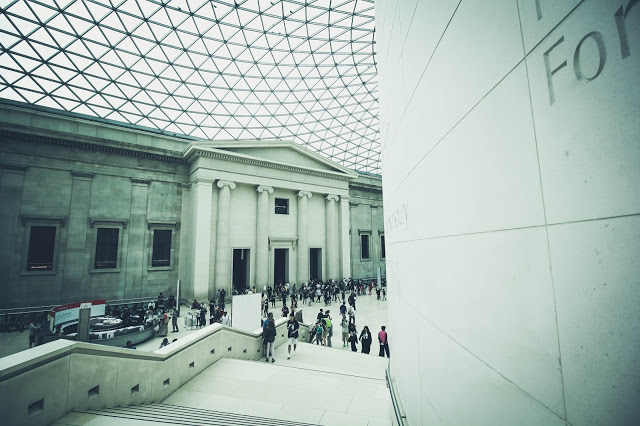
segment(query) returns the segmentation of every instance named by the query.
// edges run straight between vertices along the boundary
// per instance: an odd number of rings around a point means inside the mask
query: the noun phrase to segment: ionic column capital
[[[329,194],[324,198],[328,201],[339,201],[340,197],[337,195],[333,194]]]
[[[235,189],[236,185],[235,182],[230,181],[218,180],[216,184],[221,189],[227,186],[231,189]]]
[[[312,193],[308,191],[304,191],[300,190],[296,195],[297,197],[304,198],[302,197],[312,198]]]
[[[261,185],[257,187],[256,190],[259,193],[266,192],[270,194],[274,192],[273,189],[273,187],[269,186]]]

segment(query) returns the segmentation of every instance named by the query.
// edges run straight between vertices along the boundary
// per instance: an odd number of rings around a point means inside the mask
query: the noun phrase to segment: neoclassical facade
[[[284,141],[216,142],[195,140],[19,106],[0,106],[0,235],[0,281],[3,307],[47,305],[94,298],[114,300],[153,296],[161,291],[172,292],[180,279],[183,298],[211,298],[220,287],[231,293],[232,288],[261,288],[282,281],[301,283],[312,278],[373,277],[380,265],[384,266],[381,191],[381,180],[346,169],[294,143]],[[362,197],[363,186],[379,201],[371,202]],[[359,238],[362,230],[372,238]]]

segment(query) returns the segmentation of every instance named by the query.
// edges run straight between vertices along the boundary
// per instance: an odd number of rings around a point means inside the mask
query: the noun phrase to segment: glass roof
[[[193,0],[0,0],[0,98],[68,111],[194,137],[215,140],[291,139],[349,168],[372,173],[380,173],[378,97],[373,0],[333,0],[301,1],[252,0],[238,2]]]

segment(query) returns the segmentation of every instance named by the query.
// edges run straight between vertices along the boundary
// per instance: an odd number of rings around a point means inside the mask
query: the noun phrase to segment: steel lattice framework
[[[0,98],[64,110],[192,137],[216,140],[292,139],[347,167],[365,172],[380,173],[378,99],[373,0],[333,0],[302,1],[250,0],[237,2],[193,0],[0,0]]]

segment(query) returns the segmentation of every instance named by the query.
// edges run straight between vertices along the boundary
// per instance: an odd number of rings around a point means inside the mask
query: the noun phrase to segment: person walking
[[[333,335],[333,328],[330,315],[329,316],[330,312],[328,309],[325,313],[324,319],[324,323],[327,330],[327,336],[326,340],[327,344],[328,347],[332,347],[332,343],[331,339]]]
[[[351,343],[351,349],[353,352],[357,352],[357,348],[358,336],[357,336],[355,331],[352,331],[350,334],[348,341]]]
[[[380,357],[384,357],[386,352],[386,354],[389,359],[390,357],[388,339],[388,337],[385,326],[381,326],[381,330],[378,334],[378,338],[380,346],[379,355]]]
[[[321,320],[318,320],[315,326],[315,334],[316,338],[315,341],[317,345],[321,344],[324,345],[323,340],[323,336],[324,328]]]
[[[36,334],[39,329],[38,325],[37,327],[34,320],[31,320],[29,324],[29,348],[32,348],[36,343]]]
[[[276,329],[274,321],[272,317],[268,319],[268,322],[264,332],[265,336],[266,346],[266,357],[265,361],[268,362],[270,357],[273,364],[276,361],[273,357],[274,345],[276,334]]]
[[[178,314],[177,309],[173,308],[171,313],[172,317],[172,332],[177,332],[179,331],[178,324]]]
[[[289,318],[287,325],[289,342],[288,347],[288,354],[287,359],[290,359],[291,355],[291,347],[293,344],[293,354],[295,357],[296,353],[297,340],[299,333],[299,323],[295,318],[293,312]]]
[[[342,334],[343,348],[347,348],[347,341],[349,337],[349,323],[347,320],[345,315],[343,313],[341,322]]]
[[[370,348],[372,341],[372,337],[370,332],[368,328],[368,326],[364,326],[364,327],[360,335],[359,339],[362,343],[362,353],[369,354],[370,352]]]
[[[273,313],[269,312],[267,317],[263,322],[262,326],[263,330],[263,342],[262,340],[264,352],[266,358],[268,355],[267,349],[266,332],[266,328],[268,324],[270,319],[273,319]]]

